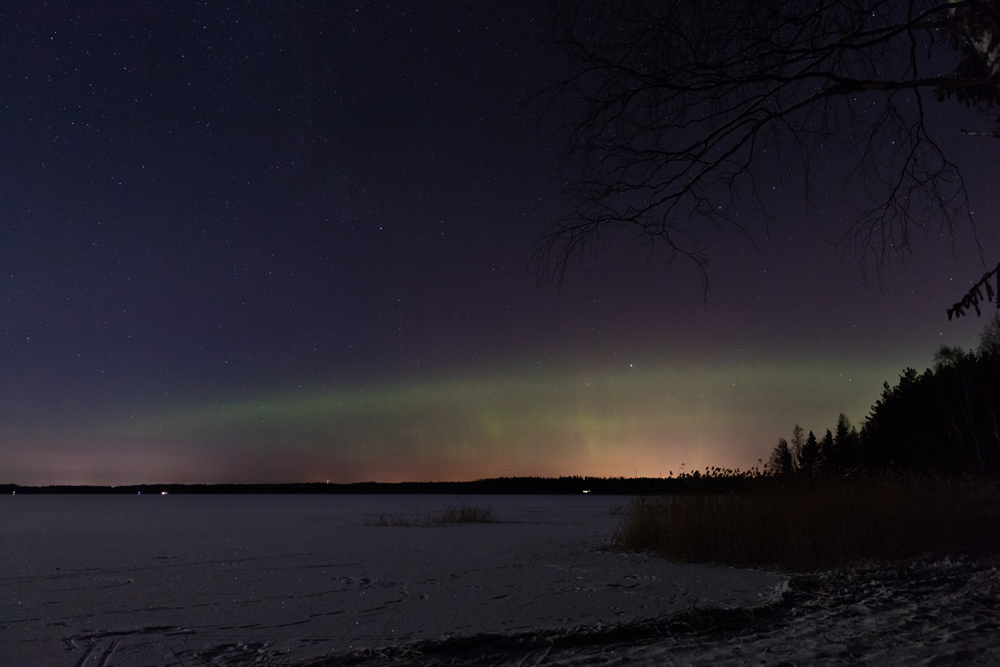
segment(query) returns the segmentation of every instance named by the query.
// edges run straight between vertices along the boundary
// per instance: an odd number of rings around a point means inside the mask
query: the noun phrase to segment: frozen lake
[[[776,575],[756,571],[670,563],[655,558],[603,551],[619,517],[614,513],[628,498],[595,496],[197,495],[22,495],[0,497],[0,665],[100,666],[221,664],[238,665],[269,657],[292,663],[328,653],[458,635],[616,623],[675,611],[696,601],[731,606],[758,603],[781,583]],[[366,526],[366,519],[381,512],[422,515],[461,504],[492,505],[497,523],[399,527]]]

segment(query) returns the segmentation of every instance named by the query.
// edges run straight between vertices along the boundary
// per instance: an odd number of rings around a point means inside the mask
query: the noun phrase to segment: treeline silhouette
[[[833,474],[855,471],[876,472],[910,472],[926,474],[1000,476],[1000,316],[995,316],[982,332],[977,350],[967,352],[960,348],[941,347],[935,355],[933,366],[920,374],[912,368],[906,368],[895,387],[885,383],[883,393],[858,431],[842,413],[834,430],[828,429],[820,440],[810,431],[806,437],[798,425],[794,427],[791,442],[780,438],[767,465],[767,472],[777,476]]]
[[[383,483],[379,482],[346,483],[208,484],[148,484],[115,486],[75,485],[23,486],[13,484],[0,484],[0,494],[107,494],[142,495],[199,494],[388,494],[489,495],[573,495],[585,493],[595,495],[682,495],[702,493],[732,493],[750,490],[774,477],[758,467],[747,470],[714,468],[684,473],[666,478],[565,476],[556,478],[542,477],[501,477],[468,481]]]
[[[111,486],[81,485],[22,486],[12,484],[0,485],[1,494],[128,494],[132,495],[185,494],[418,494],[499,495],[519,494],[534,495],[571,495],[587,493],[598,495],[632,495],[693,492],[702,488],[705,482],[713,488],[721,484],[731,488],[761,474],[758,470],[747,472],[706,468],[705,473],[683,473],[678,477],[665,478],[627,477],[608,478],[571,476],[554,478],[538,477],[507,477],[451,482],[410,482],[390,483],[368,482],[342,484],[332,483],[248,484],[154,484]]]

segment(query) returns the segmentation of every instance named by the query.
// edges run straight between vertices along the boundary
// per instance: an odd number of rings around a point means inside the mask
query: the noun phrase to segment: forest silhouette
[[[894,387],[885,382],[882,394],[859,430],[842,413],[834,430],[828,429],[819,440],[811,430],[806,437],[799,426],[794,427],[791,442],[782,438],[772,452],[767,468],[774,475],[817,475],[856,472],[906,472],[941,475],[974,475],[997,476],[1000,471],[1000,316],[996,314],[980,335],[979,345],[974,351],[942,346],[934,356],[933,365],[921,374],[912,368],[905,369]]]

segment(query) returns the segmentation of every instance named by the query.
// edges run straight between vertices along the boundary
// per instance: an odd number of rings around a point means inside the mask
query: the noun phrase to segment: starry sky
[[[768,227],[756,226],[753,242],[723,230],[712,235],[707,299],[694,266],[633,242],[627,233],[608,235],[602,250],[571,265],[563,282],[538,284],[530,262],[539,235],[565,211],[559,137],[533,95],[558,79],[566,65],[548,46],[544,2],[49,2],[10,0],[0,10],[0,481],[21,484],[457,480],[509,475],[663,475],[712,466],[753,467],[795,423],[821,433],[843,412],[858,424],[879,395],[908,365],[923,370],[941,344],[973,347],[986,318],[949,322],[944,311],[1000,257],[996,235],[998,148],[991,140],[959,135],[969,113],[951,103],[930,110],[938,136],[965,174],[978,226],[960,226],[954,236],[931,223],[908,255],[875,274],[833,246],[865,203],[841,193],[837,155],[818,156],[825,177],[811,206],[791,191]]]

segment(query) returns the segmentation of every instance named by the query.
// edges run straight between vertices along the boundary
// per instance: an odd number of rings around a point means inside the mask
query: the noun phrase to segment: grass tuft
[[[734,494],[699,494],[637,498],[628,508],[611,543],[618,548],[633,551],[652,551],[668,559],[686,562],[709,562],[738,566],[775,567],[797,570],[844,566],[865,561],[899,559],[923,554],[948,555],[972,549],[1000,546],[1000,485],[991,480],[873,476],[837,479],[827,478],[787,479],[763,477],[757,487]]]
[[[430,522],[438,525],[443,524],[466,523],[490,523],[495,521],[492,505],[488,504],[483,506],[477,506],[465,504],[459,506],[453,506],[434,512],[429,515]]]
[[[443,509],[429,512],[422,516],[402,513],[396,514],[391,514],[381,509],[377,514],[365,518],[365,526],[387,527],[398,526],[432,526],[452,524],[491,523],[496,521],[492,505],[488,504],[481,506],[463,504],[459,506],[450,506]]]

